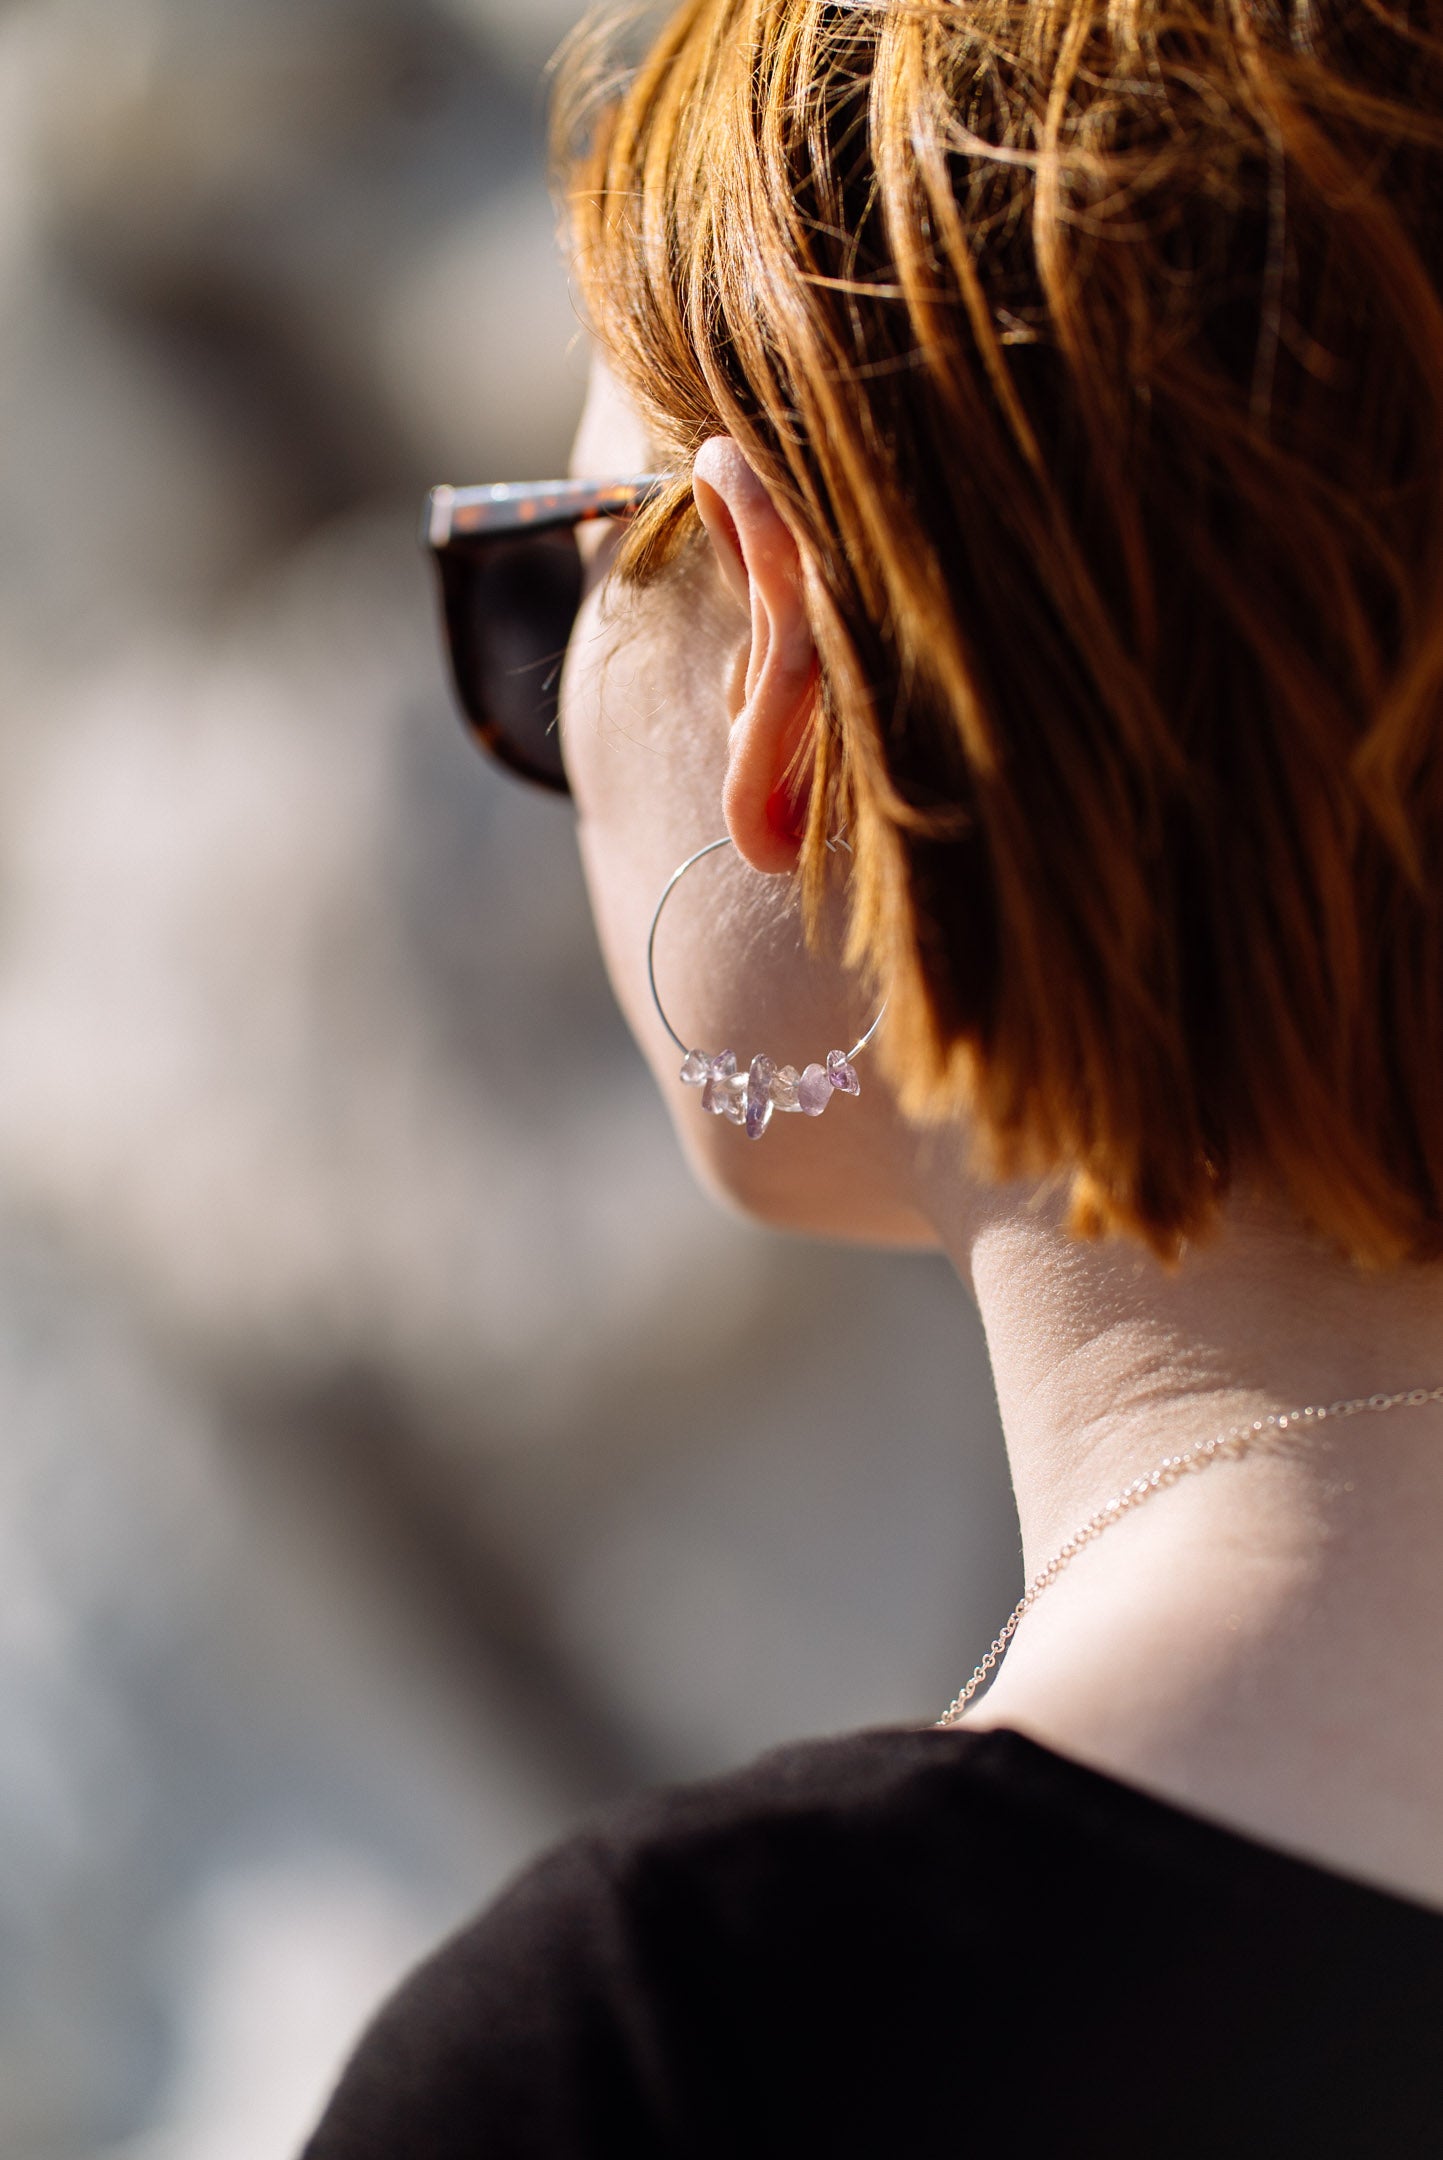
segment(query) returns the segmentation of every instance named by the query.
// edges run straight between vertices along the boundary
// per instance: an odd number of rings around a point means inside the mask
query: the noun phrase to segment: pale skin
[[[727,1201],[777,1226],[879,1244],[940,1246],[982,1313],[1031,1576],[1101,1503],[1171,1453],[1269,1412],[1443,1380],[1443,1270],[1414,1268],[1368,1277],[1326,1251],[1263,1186],[1234,1198],[1222,1234],[1169,1272],[1132,1244],[1083,1244],[1065,1234],[1056,1193],[988,1184],[968,1167],[965,1132],[922,1135],[902,1119],[870,1060],[860,1101],[837,1104],[822,1121],[786,1119],[755,1145],[677,1084],[678,1057],[651,1010],[643,955],[652,909],[670,871],[704,842],[728,831],[751,874],[726,853],[692,875],[717,881],[668,919],[663,976],[703,1048],[822,1055],[862,1010],[838,969],[774,928],[798,844],[777,802],[793,751],[810,722],[816,667],[798,551],[786,524],[734,442],[718,437],[696,457],[695,494],[707,541],[683,576],[640,595],[591,592],[568,661],[562,721],[589,887],[610,976],[699,1176]],[[1026,1618],[991,1689],[967,1713],[966,1729],[1003,1726],[1259,1840],[1443,1911],[1443,1404],[1359,1417],[1215,1465],[1150,1500],[1077,1558]],[[600,367],[576,446],[576,471],[599,476],[649,469],[655,457],[635,414]],[[958,1643],[958,1686],[984,1646]]]

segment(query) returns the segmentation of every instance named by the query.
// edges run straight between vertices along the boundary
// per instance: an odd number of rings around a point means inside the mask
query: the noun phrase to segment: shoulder
[[[969,1915],[971,1933],[986,1931],[991,1916],[971,1877],[978,1851],[1002,1836],[1029,1841],[1011,1753],[995,1736],[896,1729],[788,1745],[725,1777],[640,1794],[542,1861],[518,1887],[523,1897],[575,1918],[582,1907],[605,1915],[654,1974],[663,1969],[672,1988],[702,1983],[702,1961],[715,1971],[758,1954],[815,1967],[833,1941],[840,1947],[904,1934],[913,1945],[927,1938],[926,1912],[946,1911],[949,1956],[957,1952],[959,1913]]]
[[[790,1848],[809,1838],[861,1840],[884,1843],[944,1803],[952,1824],[974,1781],[970,1774],[979,1753],[977,1738],[898,1727],[788,1744],[725,1776],[643,1792],[601,1818],[584,1839],[604,1865],[625,1870],[652,1864],[683,1864],[756,1839],[780,1839]],[[975,1795],[985,1806],[985,1779]]]
[[[306,2160],[364,2160],[404,2125],[409,2149],[438,2156],[475,2152],[478,2123],[486,2124],[488,2157],[625,2152],[636,2160],[667,2148],[663,2130],[702,2107],[718,2120],[760,2100],[770,2080],[766,2057],[782,2032],[797,2070],[821,2047],[833,2068],[852,2024],[860,2047],[875,2033],[877,1992],[909,1997],[927,2024],[961,2011],[956,1953],[960,1856],[971,1844],[965,1763],[987,1749],[961,1747],[962,1736],[895,1730],[787,1746],[728,1776],[639,1795],[536,1861],[484,1914],[436,1952],[382,2011],[350,2065]],[[986,1776],[977,1781],[976,1807],[989,1809]]]
[[[918,2159],[957,2151],[956,2088],[937,2068],[957,2060],[963,2036],[986,2034],[985,2076],[973,2061],[966,2099],[977,2150],[1045,2149],[1122,2155],[1436,2150],[1408,2139],[1440,2118],[1431,2042],[1443,2010],[1443,1921],[1187,1814],[1007,1731],[894,1731],[789,1746],[730,1776],[638,1797],[545,1856],[403,1987],[356,2052],[307,2160],[652,2160],[825,2151],[839,2160],[901,2150]],[[1087,2111],[1099,2063],[1128,2059],[1162,1989],[1215,2004],[1205,2071],[1166,2052],[1109,2097],[1105,2125]],[[1307,2129],[1297,2111],[1300,2082],[1310,2095]]]
[[[1012,1737],[895,1729],[787,1745],[728,1775],[636,1794],[533,1862],[489,1909],[457,1935],[423,1968],[401,2000],[448,1985],[469,1986],[504,1967],[511,1979],[555,1968],[615,1984],[672,1961],[714,1960],[728,1940],[744,1956],[756,1947],[758,1935],[805,1907],[823,1934],[844,1927],[854,1933],[868,1906],[894,1912],[914,1883],[929,1899],[946,1890],[976,1855],[976,1837],[1018,1827],[1013,1757],[995,1744]]]

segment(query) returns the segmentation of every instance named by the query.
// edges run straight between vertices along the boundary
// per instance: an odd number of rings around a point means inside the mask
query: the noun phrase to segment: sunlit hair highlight
[[[578,284],[598,340],[679,476],[630,541],[625,574],[654,581],[693,537],[689,461],[709,435],[733,434],[777,501],[800,549],[823,680],[803,878],[814,898],[826,876],[828,824],[845,819],[854,847],[850,957],[892,1000],[880,1047],[911,1116],[969,1120],[995,1175],[1065,1176],[1078,1233],[1131,1232],[1164,1258],[1206,1232],[1239,1179],[1278,1188],[1328,1239],[1366,1265],[1443,1256],[1443,302],[1443,1],[1426,0],[685,0],[628,69],[611,34],[589,29],[563,62],[556,134]]]

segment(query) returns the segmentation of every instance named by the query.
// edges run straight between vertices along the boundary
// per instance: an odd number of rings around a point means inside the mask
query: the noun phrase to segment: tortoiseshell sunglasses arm
[[[646,505],[666,484],[666,476],[651,474],[610,481],[570,480],[459,487],[444,485],[432,489],[427,499],[422,524],[422,542],[437,552],[465,542],[567,527],[597,519],[631,515]]]

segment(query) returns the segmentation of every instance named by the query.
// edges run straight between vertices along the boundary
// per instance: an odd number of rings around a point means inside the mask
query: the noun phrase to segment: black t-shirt
[[[1255,1843],[1006,1732],[881,1731],[783,1749],[738,1775],[638,1800],[536,1864],[486,1915],[437,1953],[381,2014],[347,2071],[304,2160],[843,2160],[1009,2160],[1014,2154],[1116,2160],[1407,2160],[1443,2157],[1443,1915]]]

